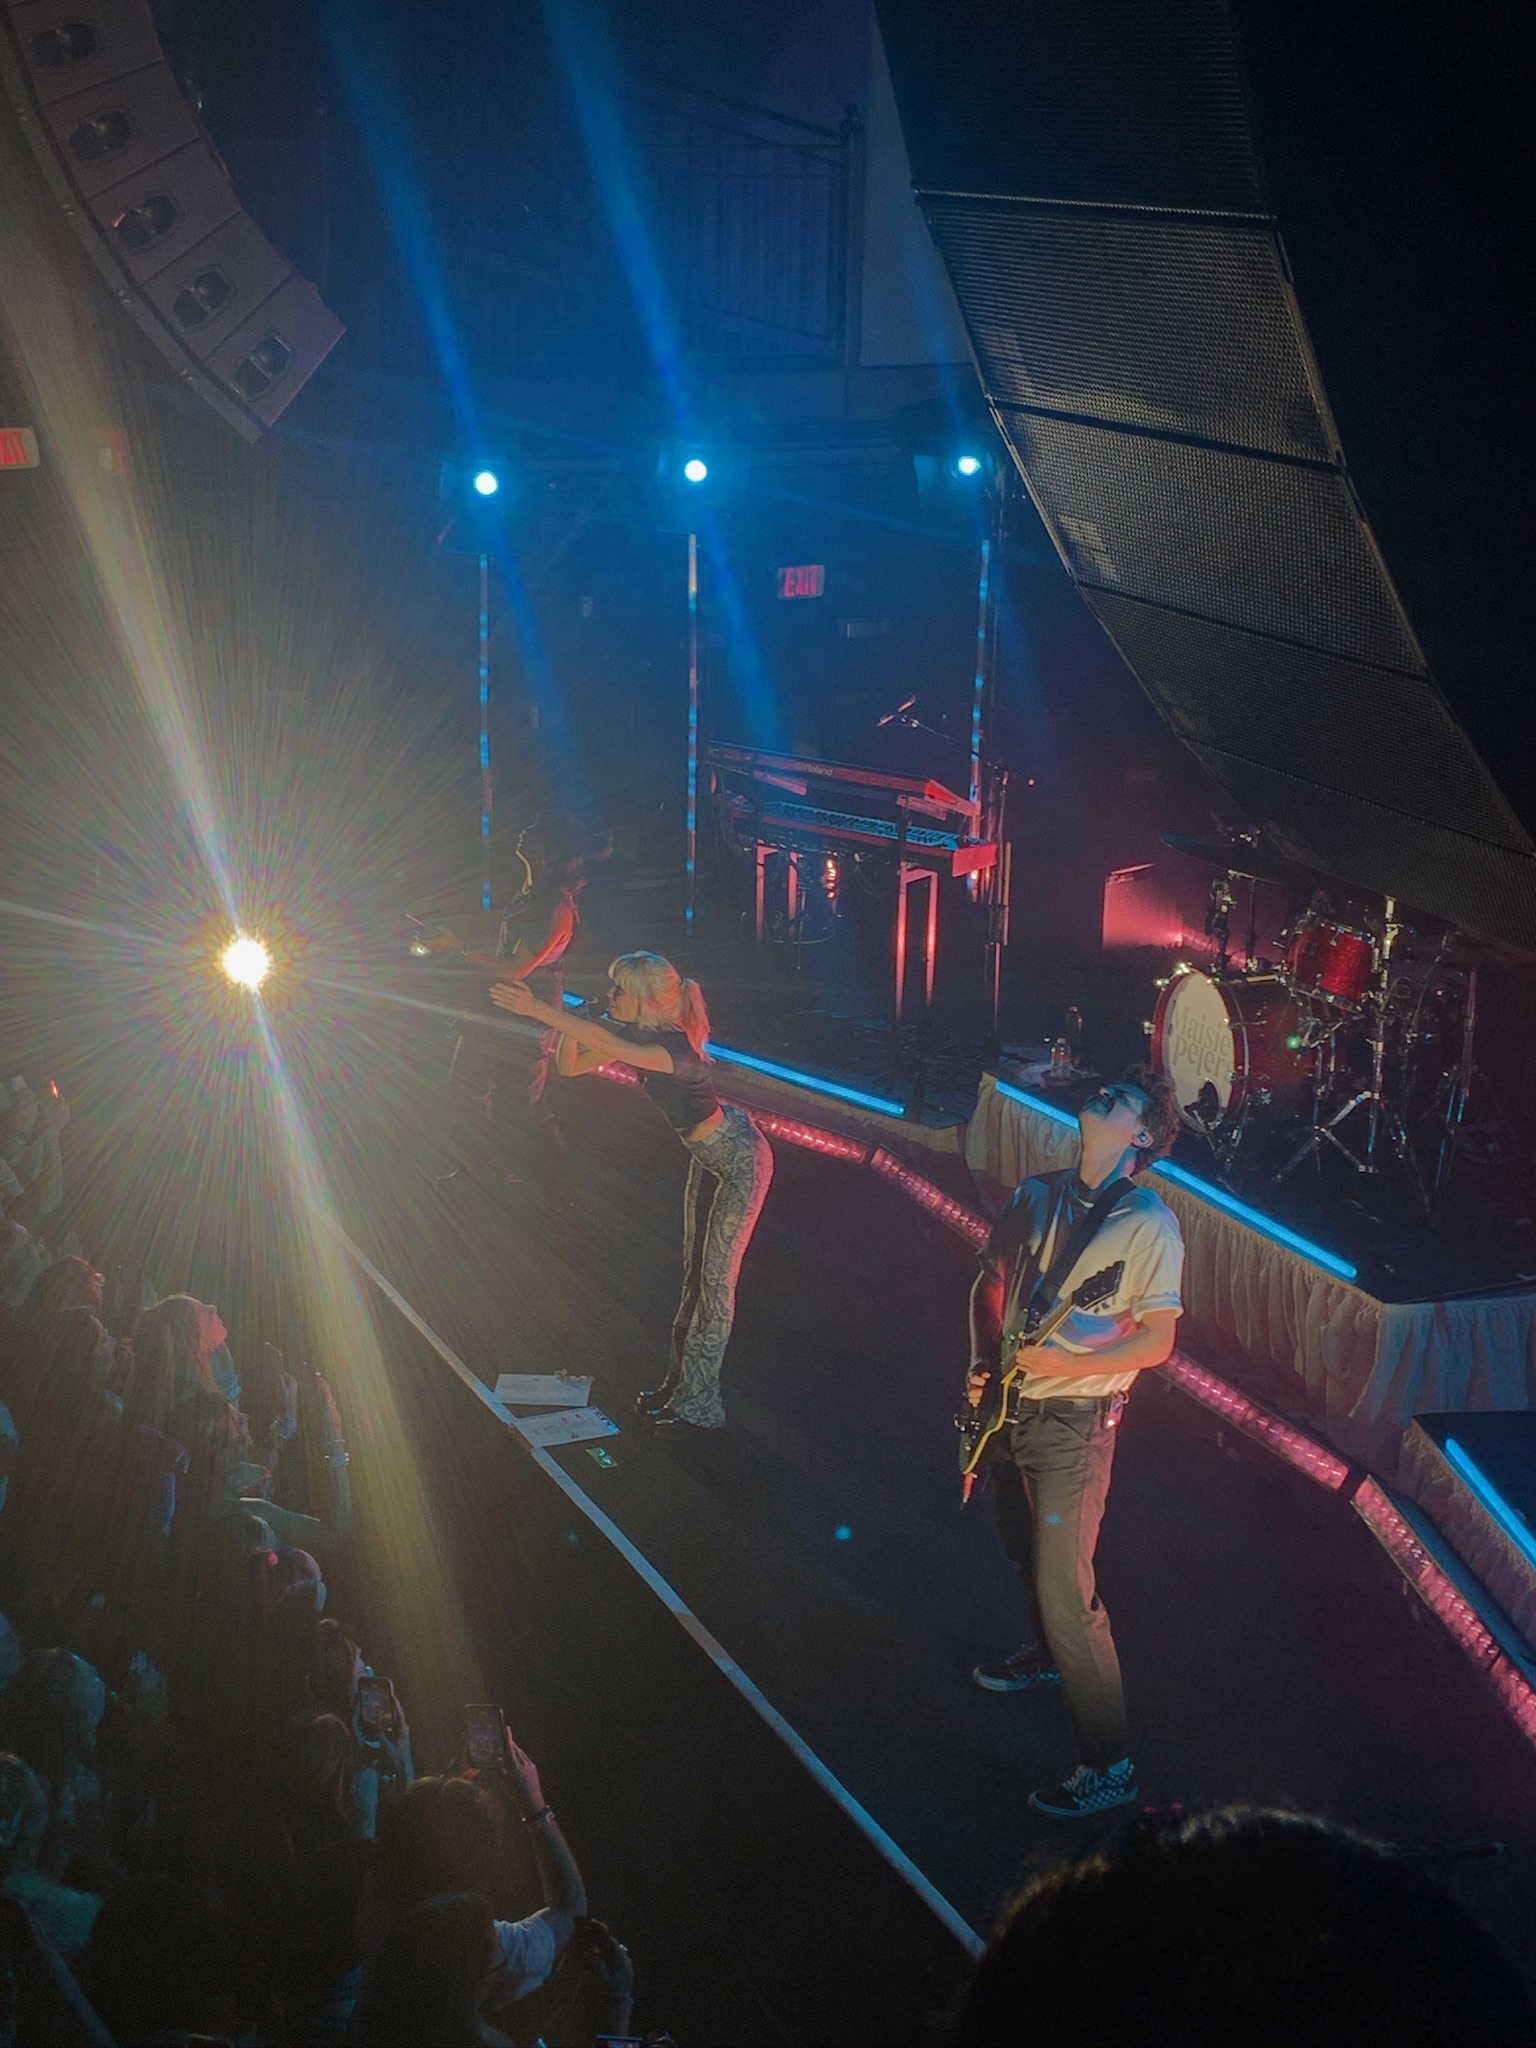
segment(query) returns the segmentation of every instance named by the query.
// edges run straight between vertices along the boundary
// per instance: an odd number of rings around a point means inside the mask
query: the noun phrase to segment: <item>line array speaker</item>
[[[5,0],[0,65],[9,99],[49,186],[117,298],[194,389],[245,437],[254,440],[286,407],[346,330],[243,210],[225,169],[166,64],[146,0]]]
[[[1536,950],[1536,841],[1438,689],[1349,475],[1254,146],[1237,43],[1225,0],[897,0],[876,0],[919,200],[954,287],[994,418],[1069,573],[1167,723],[1293,862]]]

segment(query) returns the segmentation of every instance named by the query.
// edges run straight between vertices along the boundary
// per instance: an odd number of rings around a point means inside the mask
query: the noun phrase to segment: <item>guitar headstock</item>
[[[1084,1310],[1093,1308],[1113,1294],[1119,1286],[1124,1272],[1124,1260],[1115,1263],[1092,1276],[1074,1291],[1071,1299],[1073,1308]]]

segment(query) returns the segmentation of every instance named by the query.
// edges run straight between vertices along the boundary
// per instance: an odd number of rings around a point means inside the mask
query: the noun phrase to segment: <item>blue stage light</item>
[[[1536,1565],[1536,1533],[1454,1437],[1447,1437],[1442,1445],[1445,1456],[1485,1509],[1520,1552],[1527,1564]]]
[[[857,1106],[896,1117],[904,1117],[905,1109],[903,1103],[884,1098],[746,1053],[711,1043],[707,1049],[715,1059],[747,1067],[773,1077]]]
[[[689,483],[697,485],[706,480],[709,474],[708,465],[702,458],[696,456],[687,460],[683,467],[683,475]]]
[[[489,469],[482,469],[476,473],[472,481],[474,490],[482,497],[489,497],[495,495],[499,489],[499,480],[495,472]]]
[[[982,458],[972,453],[962,453],[955,462],[956,471],[962,478],[971,479],[979,475],[983,467]]]

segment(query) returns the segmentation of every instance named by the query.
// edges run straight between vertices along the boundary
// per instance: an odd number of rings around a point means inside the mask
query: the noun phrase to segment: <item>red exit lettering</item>
[[[39,466],[38,446],[34,430],[26,427],[0,427],[0,469],[35,468]]]
[[[778,571],[778,594],[781,599],[808,598],[821,597],[824,593],[825,568],[821,563],[781,567]]]

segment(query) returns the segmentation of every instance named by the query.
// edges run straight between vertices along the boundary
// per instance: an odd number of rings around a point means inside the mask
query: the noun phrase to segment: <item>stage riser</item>
[[[1536,1649],[1536,1533],[1523,1540],[1507,1531],[1446,1448],[1447,1441],[1459,1448],[1529,1531],[1530,1516],[1536,1513],[1536,1414],[1428,1414],[1418,1417],[1403,1437],[1403,1463],[1412,1476],[1411,1495],[1423,1505],[1450,1544],[1532,1646]]]

